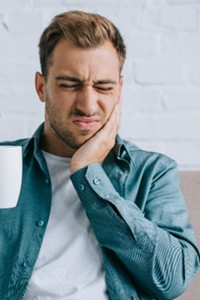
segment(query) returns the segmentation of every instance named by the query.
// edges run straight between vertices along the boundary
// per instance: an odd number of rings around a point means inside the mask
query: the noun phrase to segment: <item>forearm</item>
[[[192,241],[185,236],[177,232],[177,236],[159,227],[156,223],[149,221],[132,201],[124,200],[115,190],[112,184],[102,168],[99,164],[94,164],[86,168],[79,171],[72,175],[72,180],[81,200],[92,225],[96,236],[101,246],[106,247],[114,251],[122,262],[130,272],[134,279],[147,293],[153,296],[164,299],[172,299],[182,292],[189,282],[198,268],[199,261],[198,252]],[[190,266],[186,265],[189,261]]]

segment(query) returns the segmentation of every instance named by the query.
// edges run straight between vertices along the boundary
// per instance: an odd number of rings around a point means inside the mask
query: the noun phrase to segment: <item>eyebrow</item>
[[[106,80],[99,80],[93,83],[98,84],[110,84],[117,85],[117,82],[113,80],[108,79]]]
[[[77,82],[82,83],[82,79],[81,81],[79,78],[72,76],[68,76],[64,75],[66,76],[56,76],[55,78],[57,81],[62,80],[74,82]]]
[[[63,75],[65,76],[58,75],[60,76],[56,76],[55,78],[57,81],[62,80],[73,82],[79,83],[83,84],[83,82],[80,78],[73,76],[69,76]],[[102,80],[94,81],[94,84],[101,84],[99,85],[103,84],[101,85],[110,84],[117,85],[117,81],[116,81],[109,79],[106,79]]]

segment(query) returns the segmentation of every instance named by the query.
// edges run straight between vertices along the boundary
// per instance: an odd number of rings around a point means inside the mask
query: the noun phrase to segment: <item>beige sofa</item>
[[[181,171],[180,174],[181,184],[181,188],[186,200],[187,206],[188,208],[191,221],[194,227],[199,246],[200,246],[200,171]],[[198,273],[194,279],[189,287],[183,295],[178,298],[180,300],[200,300],[200,272],[198,272]]]

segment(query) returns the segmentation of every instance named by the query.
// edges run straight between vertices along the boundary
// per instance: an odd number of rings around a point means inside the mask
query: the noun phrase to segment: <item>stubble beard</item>
[[[74,133],[73,134],[70,130],[64,129],[66,130],[62,130],[62,124],[56,124],[51,122],[50,125],[51,127],[59,138],[69,147],[75,150],[79,149],[87,140],[91,138],[92,137],[87,135],[89,135],[89,132],[87,131],[81,132],[81,136],[86,138],[80,140],[78,137],[76,137]],[[86,137],[87,136],[89,137]]]
[[[79,149],[82,145],[90,139],[96,133],[95,131],[92,135],[89,130],[82,130],[80,134],[78,136],[70,130],[67,127],[62,121],[59,121],[59,116],[56,111],[56,109],[47,99],[46,104],[46,117],[48,121],[48,123],[51,128],[60,140],[61,140],[69,147],[75,150]],[[68,116],[65,117],[68,118],[66,117],[70,118],[73,115],[78,115],[78,112],[74,111],[70,112]],[[79,117],[81,115],[80,111],[79,113]]]

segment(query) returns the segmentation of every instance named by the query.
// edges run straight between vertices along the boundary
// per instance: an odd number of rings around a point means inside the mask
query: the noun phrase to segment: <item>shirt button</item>
[[[47,177],[45,180],[45,184],[48,185],[49,185],[50,181]]]
[[[37,226],[42,227],[43,226],[45,222],[41,219],[42,220],[38,220],[37,222]]]
[[[94,184],[97,185],[101,182],[100,181],[98,178],[95,178],[93,181]]]
[[[26,261],[24,261],[22,265],[23,265],[23,267],[27,268],[28,266],[28,262]]]
[[[85,188],[84,184],[80,184],[79,187],[82,192]]]

